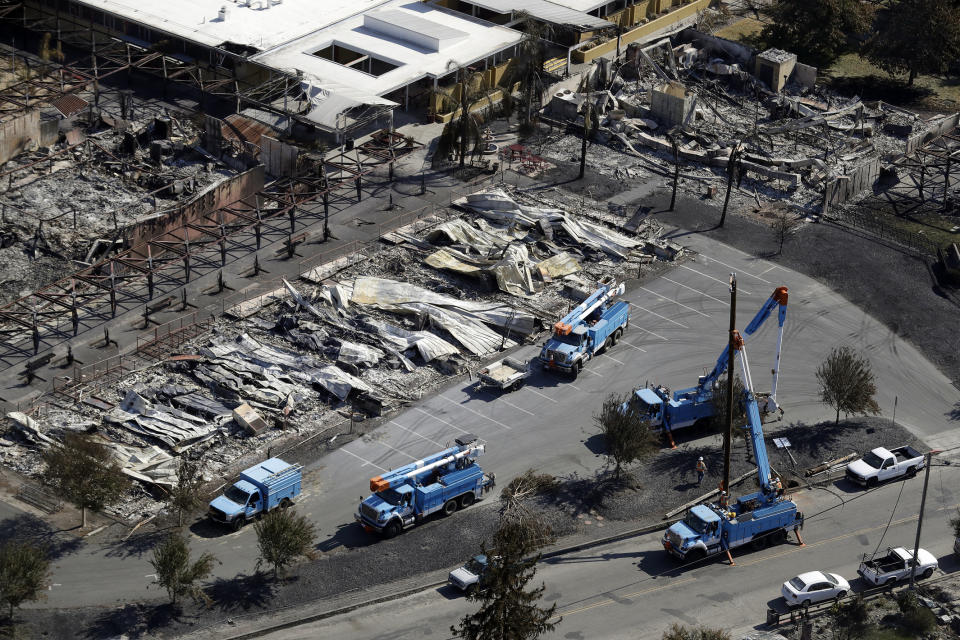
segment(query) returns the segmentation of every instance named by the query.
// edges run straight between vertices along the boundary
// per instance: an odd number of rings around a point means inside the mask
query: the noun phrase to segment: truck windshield
[[[581,342],[581,336],[577,334],[572,333],[565,335],[560,335],[555,333],[554,338],[558,341],[564,344],[575,346],[579,346]]]
[[[693,530],[698,533],[705,533],[707,523],[706,523],[692,512],[689,512],[684,519],[684,524]]]
[[[863,461],[871,467],[876,469],[880,469],[883,463],[883,459],[878,456],[871,451],[863,456]]]
[[[241,505],[245,505],[249,498],[249,494],[246,492],[235,486],[231,486],[225,493],[225,497],[237,504]]]
[[[465,564],[465,569],[475,575],[480,575],[484,571],[485,565],[477,560],[476,559],[472,559]]]
[[[647,418],[656,417],[658,410],[658,406],[649,404],[640,398],[635,394],[631,401],[631,407],[640,417],[645,419]]]
[[[387,489],[376,494],[376,495],[382,499],[390,504],[395,506],[400,504],[402,495],[393,489]]]

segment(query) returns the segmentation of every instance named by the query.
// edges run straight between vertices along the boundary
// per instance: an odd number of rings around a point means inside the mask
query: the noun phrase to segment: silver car
[[[850,586],[847,580],[836,574],[819,571],[813,571],[801,574],[785,582],[782,587],[782,594],[788,606],[792,607],[801,606],[822,602],[827,600],[844,598],[850,591]]]

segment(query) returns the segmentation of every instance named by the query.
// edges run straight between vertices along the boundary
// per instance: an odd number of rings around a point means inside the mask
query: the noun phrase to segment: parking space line
[[[622,339],[621,340],[620,344],[622,344],[629,347],[642,352],[644,353],[648,352],[646,350],[636,346]]]
[[[639,287],[642,289],[652,294],[657,296],[661,299],[688,309],[705,317],[710,317],[709,315],[694,308],[667,297],[660,294],[645,287]],[[717,300],[704,293],[698,291],[686,285],[677,282],[665,277],[661,276],[661,278],[668,281],[691,290],[699,294],[715,300]]]
[[[669,339],[654,332],[647,329],[640,327],[636,328],[640,330],[650,334],[665,341],[669,341]]]
[[[729,287],[729,281],[725,281],[710,275],[697,270],[685,265],[678,265],[678,266],[687,270],[695,273],[701,276],[719,283],[725,286]],[[743,293],[747,295],[753,295],[748,291],[742,289],[738,282],[738,293]]]
[[[393,420],[389,420],[389,423],[394,425],[399,428],[430,442],[441,447],[446,446],[439,442],[438,442],[402,425]]]
[[[700,252],[700,255],[709,260],[711,260],[728,268],[735,272],[739,273],[743,273],[760,281],[768,284],[772,284],[771,282],[765,279],[750,273],[727,264],[721,261],[706,255]]]
[[[573,383],[572,382],[568,382],[567,385],[579,392],[581,391],[581,388],[577,386]]]
[[[601,354],[601,356],[605,357],[621,365],[625,364],[621,361],[615,358],[604,353],[605,354]]]
[[[760,273],[762,274],[759,275],[764,275],[770,271],[771,271],[774,269],[778,268],[778,265],[772,265],[767,269]]]
[[[407,453],[380,440],[375,439],[371,439],[366,442],[373,442],[384,446],[413,460],[418,460],[418,458]]]
[[[508,430],[511,430],[511,427],[500,422],[483,414],[472,409],[445,396],[440,396],[440,397],[457,406],[467,410],[474,414]]]
[[[419,411],[424,414],[431,418],[440,422],[462,433],[466,434],[468,432],[457,426],[451,423],[429,413],[418,407],[413,407],[413,409]]]
[[[540,396],[550,401],[555,403],[557,401],[543,393],[538,391],[535,389],[528,387],[527,386],[527,390]]]
[[[666,277],[662,277],[662,279],[666,280],[678,286],[682,287],[711,299],[724,305],[729,306],[729,302],[716,298],[706,293],[689,286]],[[700,315],[706,315],[705,313]]]
[[[688,329],[690,328],[683,324],[661,315],[646,308],[636,304],[637,303],[630,302],[629,304],[646,312],[661,318],[684,329]]]
[[[497,396],[488,390],[484,390],[484,392],[494,397],[501,402],[517,410],[525,413],[529,415],[534,416],[535,414],[502,398]]]
[[[339,450],[352,456],[360,460],[364,463],[362,466],[370,465],[384,472],[388,471],[387,469],[380,466],[344,448],[340,448]]]

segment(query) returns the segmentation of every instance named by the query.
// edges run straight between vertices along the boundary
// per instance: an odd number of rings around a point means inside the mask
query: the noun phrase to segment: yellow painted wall
[[[632,42],[655,33],[708,7],[711,0],[695,0],[671,11],[665,15],[653,19],[621,35],[621,48]],[[588,62],[600,56],[607,54],[616,50],[616,39],[614,38],[594,47],[579,50],[572,52],[571,58],[573,62],[580,63]],[[662,4],[666,6],[670,0],[649,0],[651,6]]]

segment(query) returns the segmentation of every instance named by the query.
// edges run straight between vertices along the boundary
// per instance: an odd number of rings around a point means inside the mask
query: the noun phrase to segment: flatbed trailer
[[[486,367],[478,371],[478,386],[482,388],[496,388],[504,392],[519,389],[530,375],[529,363],[508,357],[490,364]]]

